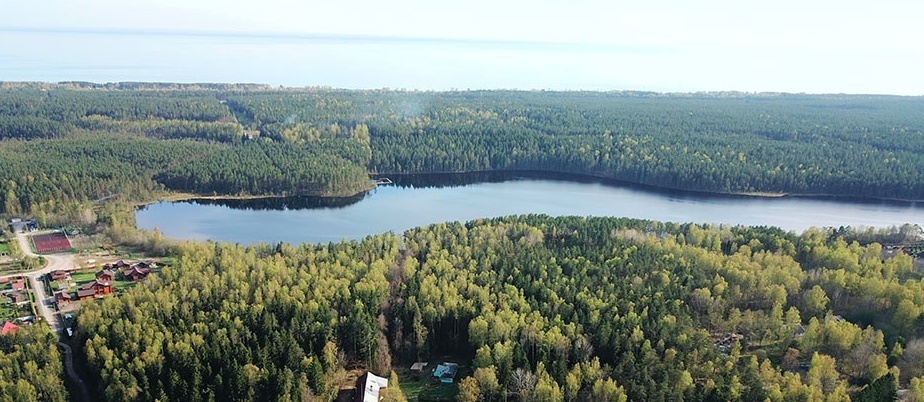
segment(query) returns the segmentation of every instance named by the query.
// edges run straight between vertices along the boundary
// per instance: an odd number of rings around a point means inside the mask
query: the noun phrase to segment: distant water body
[[[610,90],[615,89],[665,89],[655,86],[633,85],[599,66],[640,62],[661,51],[652,49],[582,44],[336,35],[290,34],[264,34],[221,32],[12,28],[0,27],[0,81],[72,81],[113,82],[117,81],[257,83],[288,86],[327,86],[348,88],[471,89],[497,88]]]
[[[663,221],[777,226],[787,230],[800,232],[811,226],[884,227],[906,223],[924,224],[924,205],[898,202],[798,198],[759,198],[657,190],[593,179],[556,175],[498,173],[473,175],[435,175],[394,177],[396,185],[384,186],[358,197],[336,199],[307,197],[255,200],[204,200],[181,202],[161,202],[143,208],[136,213],[137,227],[151,230],[157,228],[170,238],[225,241],[246,244],[261,242],[313,243],[356,239],[389,231],[400,233],[407,229],[434,223],[520,214],[533,214],[592,216],[620,216]]]

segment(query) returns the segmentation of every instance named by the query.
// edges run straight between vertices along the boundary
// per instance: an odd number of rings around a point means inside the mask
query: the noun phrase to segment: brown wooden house
[[[62,270],[57,270],[53,271],[48,274],[51,281],[59,281],[66,280],[70,279],[70,273],[66,271]]]
[[[96,279],[83,285],[78,289],[77,294],[79,300],[85,300],[94,297],[101,297],[112,292],[112,282],[114,278],[114,273],[107,268],[96,273]]]
[[[123,273],[124,276],[129,279],[134,281],[138,281],[144,279],[150,274],[151,270],[150,268],[143,268],[138,265],[134,265],[128,270]]]
[[[102,284],[110,285],[114,278],[115,274],[112,270],[104,269],[96,273],[96,281]]]
[[[71,296],[68,292],[64,291],[66,292],[58,292],[55,296],[55,301],[59,308],[62,307],[67,306],[72,300]]]

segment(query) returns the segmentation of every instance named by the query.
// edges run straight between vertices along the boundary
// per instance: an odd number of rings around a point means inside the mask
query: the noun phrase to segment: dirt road
[[[44,268],[37,270],[26,272],[4,275],[4,277],[26,276],[35,292],[37,311],[42,317],[56,333],[61,330],[62,326],[59,319],[50,306],[54,301],[52,296],[45,293],[45,289],[40,279],[41,276],[55,270],[71,269],[75,267],[75,262],[74,255],[69,253],[60,253],[42,256],[49,262]],[[33,252],[27,235],[23,233],[17,233],[17,239],[24,255],[31,257],[40,257]]]
[[[37,270],[4,275],[0,277],[14,277],[23,276],[27,277],[31,288],[35,291],[37,311],[60,338],[64,335],[60,332],[63,326],[59,316],[54,313],[52,305],[54,301],[53,297],[46,294],[44,285],[40,277],[54,270],[70,269],[75,267],[75,259],[73,254],[67,253],[60,253],[42,256],[49,262],[44,268]],[[66,372],[80,390],[80,400],[90,402],[87,387],[74,368],[71,348],[63,342],[58,343],[64,349],[65,366]],[[17,239],[24,255],[31,257],[39,257],[32,250],[28,237],[22,233],[17,233]]]

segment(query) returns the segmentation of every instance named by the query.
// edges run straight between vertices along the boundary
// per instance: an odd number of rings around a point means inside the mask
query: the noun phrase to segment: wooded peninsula
[[[512,216],[434,225],[337,243],[232,245],[212,242],[180,242],[134,228],[134,204],[186,194],[223,196],[354,195],[374,186],[369,175],[518,170],[578,174],[666,188],[721,193],[819,195],[924,201],[924,97],[718,93],[676,94],[629,92],[466,91],[439,92],[273,88],[257,84],[63,83],[0,83],[0,214],[6,218],[33,216],[40,226],[71,225],[170,260],[170,266],[128,290],[81,307],[72,340],[88,386],[100,401],[334,401],[349,371],[363,369],[390,378],[384,400],[539,401],[879,401],[897,398],[924,402],[924,272],[919,261],[895,246],[921,243],[922,230],[916,225],[874,229],[820,228],[797,234],[776,228],[670,223],[613,217]],[[56,336],[38,324],[0,337],[0,400],[67,400]],[[438,359],[463,363],[449,395],[429,396],[402,385],[411,363]]]

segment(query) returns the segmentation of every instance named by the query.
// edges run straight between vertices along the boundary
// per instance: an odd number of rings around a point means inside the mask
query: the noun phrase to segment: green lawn
[[[15,306],[5,301],[0,301],[0,320],[9,320],[17,317]]]
[[[95,275],[98,270],[85,270],[72,273],[71,277],[73,282],[79,285],[85,283],[93,281],[96,277]]]
[[[0,301],[0,322],[7,320],[11,320],[26,315],[31,314],[31,304],[25,304],[21,306],[16,306],[11,303],[4,297],[5,300]]]
[[[421,402],[440,401],[455,401],[459,391],[458,383],[446,384],[438,382],[430,382],[428,378],[421,382],[423,386],[418,392],[416,401],[417,400]],[[407,399],[411,400],[409,394]],[[402,383],[402,389],[404,387]]]
[[[9,247],[7,243],[5,242],[0,242],[0,254],[2,254],[9,253]]]
[[[125,280],[113,280],[113,286],[116,291],[122,291],[130,289],[138,284],[141,281],[135,282],[137,281]]]
[[[399,372],[398,376],[399,378],[399,386],[409,401],[416,401],[419,394],[426,386],[430,381],[429,377],[425,375],[423,377],[419,378],[407,372]]]

